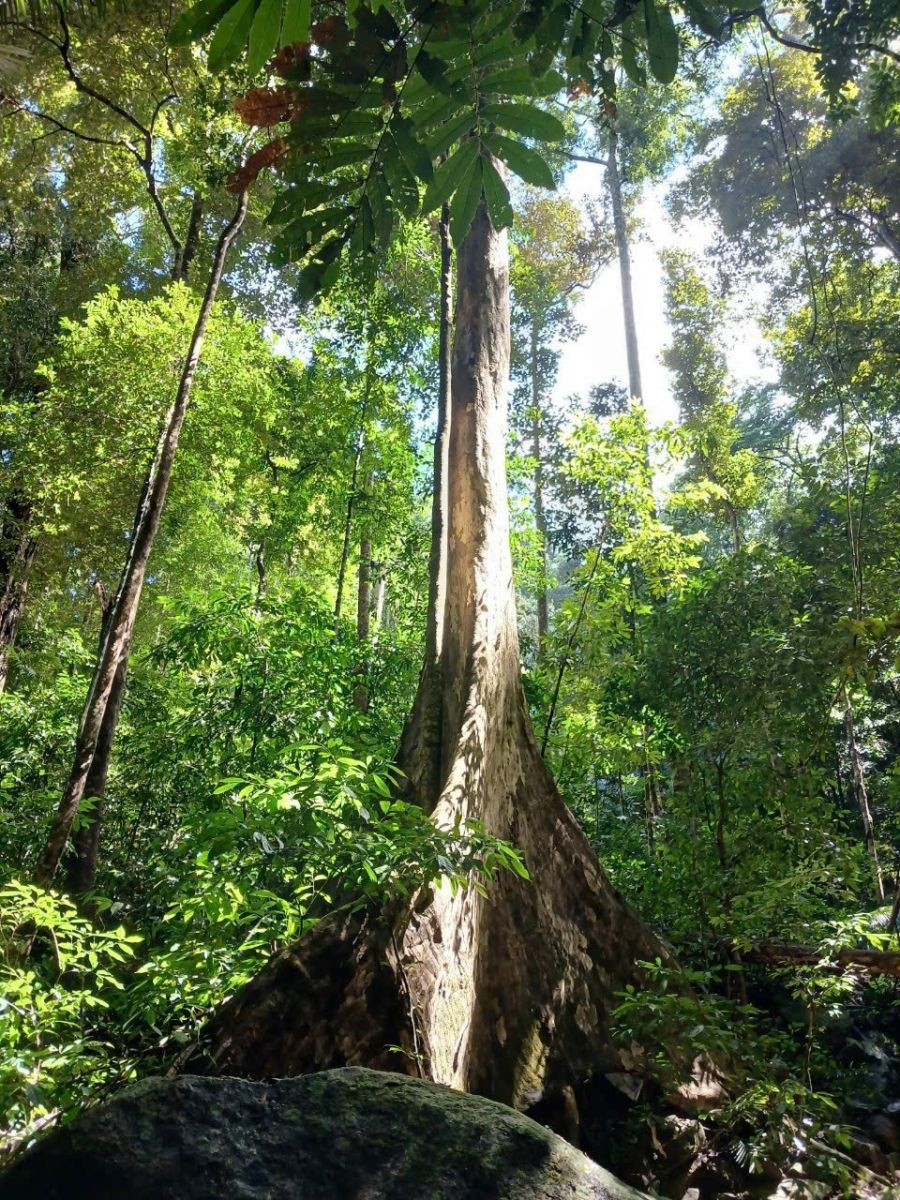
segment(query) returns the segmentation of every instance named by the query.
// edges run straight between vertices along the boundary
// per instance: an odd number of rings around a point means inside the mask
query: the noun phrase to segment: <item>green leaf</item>
[[[396,118],[390,124],[390,133],[393,138],[404,161],[414,175],[427,184],[433,176],[433,168],[431,156],[424,146],[416,140],[411,131],[411,124]]]
[[[410,171],[392,138],[386,136],[382,145],[380,164],[394,203],[403,216],[412,217],[417,213],[419,206],[419,191],[415,178]]]
[[[235,61],[240,54],[246,42],[252,21],[255,7],[255,0],[239,0],[227,12],[218,26],[211,42],[208,57],[208,68],[214,72],[221,71]]]
[[[623,32],[621,43],[621,58],[624,70],[629,79],[638,86],[646,86],[646,73],[643,67],[638,62],[635,45],[632,39]]]
[[[252,23],[249,36],[248,71],[254,76],[262,67],[278,45],[281,28],[282,8],[283,0],[261,0]]]
[[[684,0],[684,6],[693,24],[697,26],[701,31],[712,37],[719,38],[722,33],[722,21],[718,18],[698,0]]]
[[[505,161],[512,171],[527,183],[552,190],[556,189],[556,184],[552,172],[542,157],[532,149],[498,133],[492,133],[485,136],[484,141],[494,154]]]
[[[219,21],[230,8],[234,0],[201,0],[180,16],[173,25],[168,36],[169,43],[173,45],[186,45],[205,36]]]
[[[483,68],[509,61],[518,57],[522,48],[521,41],[513,35],[507,34],[502,37],[487,40],[475,51],[474,59],[477,66]]]
[[[446,152],[466,135],[474,131],[476,123],[474,111],[469,109],[453,120],[447,122],[441,126],[428,138],[426,144],[429,152],[434,159]]]
[[[494,123],[501,127],[538,140],[557,141],[565,137],[565,130],[561,122],[553,115],[530,105],[519,104],[490,103],[483,106],[480,114],[483,119]]]
[[[286,8],[282,25],[281,36],[281,45],[288,46],[300,43],[309,43],[310,36],[311,0],[286,0]]]
[[[325,173],[338,168],[355,164],[369,159],[373,153],[372,149],[368,145],[356,143],[350,143],[343,145],[339,145],[329,153],[317,161],[321,171]]]
[[[644,17],[647,37],[648,60],[651,73],[660,83],[667,84],[673,81],[677,72],[679,55],[678,38],[671,12],[668,8],[657,6],[654,0],[644,0]]]
[[[535,97],[550,96],[561,90],[566,85],[562,75],[556,71],[548,71],[542,76],[535,77],[525,65],[493,73],[485,77],[479,85],[483,93],[530,96]]]
[[[459,186],[478,153],[478,140],[473,138],[463,143],[436,169],[423,199],[422,210],[423,215],[430,213],[446,202]]]
[[[420,50],[415,59],[415,67],[430,87],[444,94],[450,94],[452,85],[446,77],[446,63],[428,53],[424,50]]]
[[[451,202],[450,211],[451,236],[454,246],[458,248],[470,227],[482,194],[482,165],[484,161],[480,156],[475,156]]]
[[[383,247],[388,247],[393,229],[394,213],[385,179],[382,172],[376,171],[372,175],[367,188],[367,192],[372,212],[376,236]]]
[[[513,224],[513,213],[510,201],[508,188],[496,168],[493,162],[488,159],[482,159],[482,167],[483,187],[488,215],[495,230],[499,231]]]

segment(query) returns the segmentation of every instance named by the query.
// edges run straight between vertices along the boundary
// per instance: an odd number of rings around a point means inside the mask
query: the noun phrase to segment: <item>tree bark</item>
[[[543,650],[549,631],[549,616],[546,580],[547,576],[547,530],[544,509],[543,486],[543,466],[541,436],[542,413],[538,355],[538,336],[537,321],[532,320],[530,354],[532,426],[532,453],[535,463],[533,477],[535,526],[539,542],[539,557],[540,577],[538,585],[537,600],[538,651]]]
[[[878,899],[884,904],[885,898],[884,885],[878,855],[871,810],[869,804],[862,759],[857,741],[853,708],[849,693],[845,686],[843,690],[844,710],[844,720],[848,752],[850,760],[853,796],[860,812],[866,849],[872,860]]]
[[[632,284],[630,255],[618,160],[618,136],[615,129],[610,129],[607,164],[607,178],[611,199],[614,228],[620,272],[630,396],[643,403],[637,333]]]
[[[348,566],[354,509],[358,484],[358,479],[364,444],[364,434],[361,430],[355,451],[345,515],[342,549],[336,588],[336,596],[334,610],[335,627],[339,627],[343,604],[343,594]]]
[[[826,954],[815,946],[769,939],[761,942],[749,949],[742,950],[742,955],[745,960],[763,963],[794,963],[798,965],[819,965],[825,970],[859,969],[874,974],[887,974],[900,978],[900,951],[884,951],[854,948],[839,949]]]
[[[453,292],[452,284],[453,252],[450,230],[449,205],[443,204],[439,223],[440,255],[439,376],[433,474],[428,606],[425,653],[416,699],[402,735],[399,757],[404,765],[407,798],[430,807],[435,803],[440,790],[440,747],[443,704],[442,689],[442,652],[446,611],[447,557],[448,473],[451,420],[450,401],[452,377]]]
[[[5,690],[8,677],[11,653],[14,648],[25,607],[30,573],[37,550],[37,540],[30,535],[31,512],[27,503],[14,496],[9,505],[11,520],[0,545],[0,578],[3,590],[0,596],[0,694]]]
[[[612,889],[574,818],[561,800],[534,742],[521,685],[505,478],[506,390],[509,351],[507,235],[493,231],[482,203],[460,248],[447,465],[447,584],[440,648],[442,717],[436,742],[426,747],[404,738],[399,760],[424,807],[441,828],[476,819],[490,835],[508,838],[520,848],[532,876],[527,881],[505,871],[493,879],[487,899],[471,886],[452,892],[447,884],[382,913],[333,914],[272,961],[252,983],[222,1008],[205,1041],[213,1070],[256,1078],[300,1073],[348,1063],[404,1070],[524,1108],[537,1092],[566,1088],[596,1073],[623,1069],[626,1056],[610,1037],[618,990],[640,982],[639,958],[672,961],[665,949]],[[423,729],[421,711],[431,698],[421,686],[409,727]],[[433,753],[440,790],[433,801],[425,755]]]
[[[85,786],[84,798],[94,801],[84,823],[72,835],[72,853],[67,863],[66,874],[66,889],[72,896],[80,897],[93,890],[96,881],[108,775],[113,745],[125,692],[128,663],[128,647],[118,663],[100,729],[94,756]]]
[[[100,653],[79,726],[72,769],[35,871],[35,880],[40,886],[49,887],[57,870],[90,775],[119,665],[126,662],[146,574],[147,565],[164,508],[176,453],[211,312],[220,285],[227,253],[243,222],[247,208],[246,191],[240,197],[235,214],[223,230],[217,243],[210,274],[175,398],[165,420],[147,478],[133,528],[128,556],[121,578],[109,627]]]
[[[354,703],[361,713],[368,712],[369,702],[367,679],[369,669],[368,646],[371,630],[372,578],[372,542],[365,534],[360,540],[360,556],[358,574],[357,605],[357,635],[360,645],[361,656],[356,669],[359,676],[359,680],[354,690]],[[366,487],[371,488],[372,481],[370,474]]]
[[[387,580],[385,567],[381,565],[378,570],[375,581],[373,603],[372,607],[374,622],[376,629],[380,629],[384,619]]]

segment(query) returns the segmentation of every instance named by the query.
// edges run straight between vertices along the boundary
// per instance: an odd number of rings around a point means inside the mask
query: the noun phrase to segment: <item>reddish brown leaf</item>
[[[283,47],[279,50],[270,63],[270,69],[281,78],[286,78],[300,65],[308,61],[311,44],[310,42],[299,42],[292,45]]]
[[[244,190],[254,182],[262,170],[272,165],[288,151],[288,143],[282,138],[276,138],[271,141],[249,156],[243,165],[228,178],[227,191],[236,194]]]
[[[302,109],[301,99],[294,90],[287,86],[282,86],[275,88],[260,87],[253,89],[235,102],[234,109],[246,124],[259,127],[270,127],[280,122],[294,119]]]
[[[332,15],[311,26],[310,33],[312,39],[317,45],[326,46],[334,40],[343,24],[342,18]]]

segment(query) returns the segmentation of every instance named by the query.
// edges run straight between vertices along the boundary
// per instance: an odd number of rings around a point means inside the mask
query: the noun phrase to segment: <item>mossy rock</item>
[[[501,1104],[403,1076],[353,1067],[267,1082],[189,1076],[146,1080],[43,1139],[0,1179],[0,1200],[349,1200],[636,1200],[640,1196],[549,1130]]]

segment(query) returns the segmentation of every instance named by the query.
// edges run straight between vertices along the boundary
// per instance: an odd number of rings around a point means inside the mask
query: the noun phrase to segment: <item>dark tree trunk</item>
[[[206,1043],[213,1070],[256,1078],[293,1074],[349,1063],[408,1071],[522,1107],[538,1092],[565,1087],[596,1073],[623,1069],[623,1054],[610,1036],[617,991],[641,979],[635,960],[671,957],[611,887],[572,815],[562,801],[535,745],[521,687],[505,478],[506,392],[509,348],[507,235],[493,231],[482,204],[460,249],[447,461],[447,582],[439,656],[442,709],[438,738],[432,743],[409,738],[410,729],[428,730],[421,711],[432,701],[429,689],[421,686],[399,756],[413,792],[440,827],[476,818],[489,834],[508,838],[520,848],[532,876],[527,882],[507,871],[495,879],[485,899],[472,886],[453,893],[446,884],[388,912],[330,916],[269,964],[214,1020]]]
[[[47,888],[55,876],[91,773],[119,666],[127,667],[128,651],[140,602],[149,557],[163,513],[175,457],[210,316],[220,284],[227,253],[242,224],[247,209],[247,193],[242,193],[234,216],[219,236],[209,278],[174,401],[166,417],[133,526],[129,552],[80,723],[71,772],[35,871],[35,882]],[[113,726],[109,736],[110,746],[115,731]]]
[[[14,496],[9,505],[9,520],[0,540],[0,646],[0,694],[5,690],[8,677],[11,653],[15,645],[25,606],[30,574],[38,546],[36,539],[30,535],[31,515],[29,504]]]
[[[175,280],[186,281],[199,248],[203,213],[203,198],[196,192],[193,197],[185,238],[180,253],[176,255],[173,264],[173,276]]]
[[[354,690],[354,705],[363,713],[367,712],[369,707],[369,699],[367,678],[369,669],[368,644],[370,639],[371,623],[372,588],[371,584],[372,572],[372,542],[365,536],[361,539],[358,575],[357,602],[357,635],[360,645],[361,656],[356,668],[359,680]],[[371,488],[371,475],[367,485]]]
[[[336,596],[334,610],[335,626],[339,626],[343,605],[343,596],[349,561],[354,509],[358,485],[358,479],[364,444],[363,436],[361,432],[355,451],[345,515],[342,549],[336,588]]]
[[[877,895],[880,902],[885,903],[884,884],[880,866],[874,832],[873,820],[869,803],[862,760],[856,735],[854,713],[849,693],[845,686],[843,690],[844,710],[844,721],[848,753],[850,761],[853,797],[860,813],[866,849],[872,861]]]

